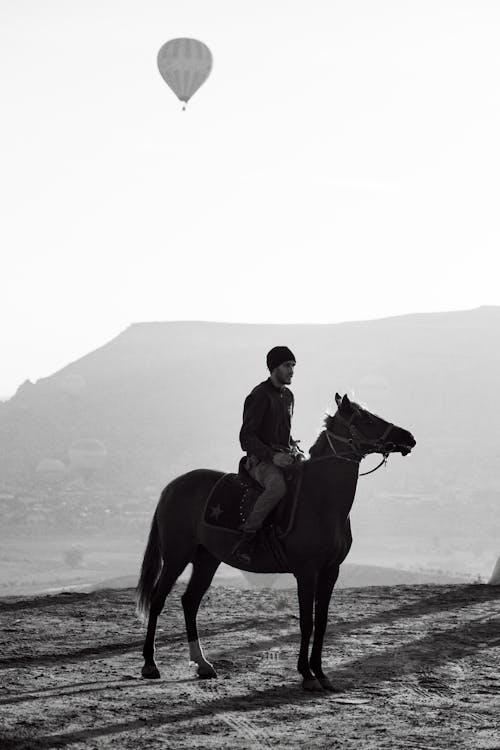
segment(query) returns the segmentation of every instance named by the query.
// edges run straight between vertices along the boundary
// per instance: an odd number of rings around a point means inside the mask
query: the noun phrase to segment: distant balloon
[[[212,55],[208,47],[198,40],[186,38],[181,38],[168,41],[160,48],[157,59],[159,71],[163,78],[180,100],[186,104],[193,95],[207,79],[212,69]]]
[[[66,468],[64,464],[61,460],[45,458],[39,461],[36,468],[36,473],[42,475],[50,475],[59,476],[65,474]]]
[[[107,450],[103,442],[96,439],[80,439],[73,443],[69,449],[69,456],[73,467],[81,469],[90,470],[101,468],[105,464],[107,457]]]

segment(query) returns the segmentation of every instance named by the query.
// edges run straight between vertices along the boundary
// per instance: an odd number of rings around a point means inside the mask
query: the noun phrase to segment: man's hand
[[[296,440],[290,439],[290,441],[292,448],[292,455],[295,461],[300,461],[305,460],[305,456],[303,450],[299,446],[300,440]]]
[[[273,464],[279,467],[284,468],[290,466],[293,462],[293,457],[287,453],[281,452],[276,452],[273,457]]]

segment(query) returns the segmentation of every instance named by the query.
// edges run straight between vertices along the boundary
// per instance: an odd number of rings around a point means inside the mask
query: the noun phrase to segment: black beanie
[[[268,353],[266,359],[267,366],[271,373],[276,368],[283,363],[290,360],[296,361],[295,356],[288,347],[284,346],[278,346],[271,349]]]

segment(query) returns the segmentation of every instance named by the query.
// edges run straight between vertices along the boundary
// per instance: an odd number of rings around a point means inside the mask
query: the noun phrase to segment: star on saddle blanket
[[[248,474],[244,466],[247,457],[243,457],[240,462],[238,473],[226,473],[217,482],[212,489],[207,499],[205,508],[204,521],[206,525],[239,533],[239,528],[247,519],[258,497],[264,489]],[[303,472],[299,470],[284,471],[287,489],[285,496],[281,499],[277,506],[269,515],[264,524],[264,528],[273,525],[277,538],[282,539],[287,536],[293,525],[297,503]]]

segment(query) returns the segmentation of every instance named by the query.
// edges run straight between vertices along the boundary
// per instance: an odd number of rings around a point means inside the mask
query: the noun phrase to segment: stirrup
[[[256,532],[243,532],[243,536],[238,541],[232,550],[232,554],[236,556],[239,559],[245,562],[250,562],[251,556],[254,552]]]

